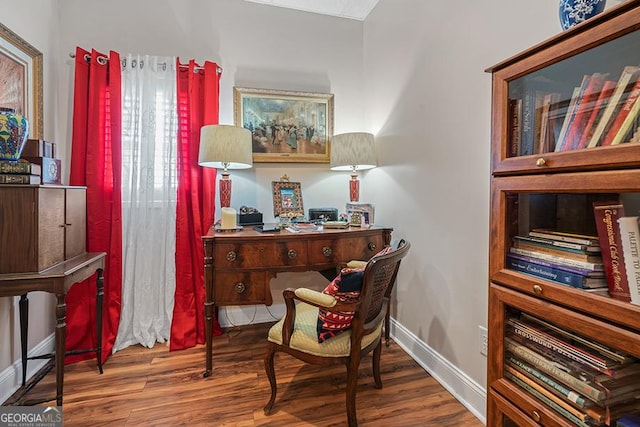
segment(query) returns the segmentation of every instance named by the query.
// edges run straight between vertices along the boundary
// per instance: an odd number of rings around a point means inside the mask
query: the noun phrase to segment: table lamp
[[[199,165],[204,167],[223,168],[222,176],[219,182],[219,197],[221,209],[230,207],[231,193],[231,180],[229,177],[228,169],[244,169],[252,167],[252,136],[250,131],[246,129],[229,125],[206,125],[201,128],[199,154]]]
[[[330,170],[341,171],[349,170],[352,172],[349,186],[350,202],[359,202],[359,183],[357,171],[375,168],[377,164],[374,137],[372,133],[358,132],[339,134],[332,137],[330,149]]]

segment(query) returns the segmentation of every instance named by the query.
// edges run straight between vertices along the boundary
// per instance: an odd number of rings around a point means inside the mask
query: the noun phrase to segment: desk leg
[[[65,294],[56,294],[57,299],[56,312],[57,323],[55,331],[55,357],[56,379],[56,398],[57,406],[62,406],[63,400],[64,363],[64,358],[66,347],[65,341],[66,339],[66,313]]]
[[[23,294],[20,298],[19,305],[20,328],[21,342],[22,373],[22,387],[24,387],[26,383],[27,364],[28,358],[27,359],[28,333],[28,322],[29,306],[29,302],[27,294]]]
[[[96,284],[97,288],[96,299],[96,312],[97,334],[97,339],[96,354],[99,371],[100,374],[103,374],[102,359],[102,341],[103,319],[104,291],[104,284],[103,269],[99,268],[96,272],[97,273]]]

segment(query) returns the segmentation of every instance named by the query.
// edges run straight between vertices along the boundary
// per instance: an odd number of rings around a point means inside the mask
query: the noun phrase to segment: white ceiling
[[[264,4],[273,6],[289,8],[309,12],[334,16],[363,21],[378,2],[378,0],[246,0],[251,2]]]

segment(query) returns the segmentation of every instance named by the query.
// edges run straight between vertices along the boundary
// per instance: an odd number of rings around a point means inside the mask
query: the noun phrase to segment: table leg
[[[104,284],[103,269],[100,268],[96,270],[97,275],[96,284],[97,288],[96,299],[96,312],[97,334],[97,339],[96,354],[99,371],[100,374],[103,374],[102,359],[102,334],[104,294]]]
[[[62,406],[63,400],[64,363],[66,332],[66,313],[65,294],[56,294],[57,301],[56,310],[56,314],[57,322],[55,332],[55,357],[56,379],[56,402],[57,406]]]
[[[28,357],[27,353],[28,339],[28,324],[29,302],[27,294],[23,294],[20,298],[19,305],[20,328],[21,342],[22,373],[22,387],[24,387],[26,383],[26,378]]]

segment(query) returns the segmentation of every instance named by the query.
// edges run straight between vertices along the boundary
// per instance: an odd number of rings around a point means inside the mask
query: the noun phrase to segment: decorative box
[[[29,156],[25,157],[21,157],[26,160],[35,164],[41,165],[41,184],[54,184],[61,185],[61,160],[48,157],[33,157]]]
[[[338,221],[338,212],[337,208],[309,208],[309,221],[317,220],[328,221]]]

